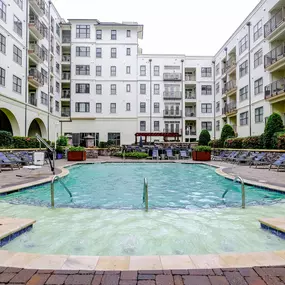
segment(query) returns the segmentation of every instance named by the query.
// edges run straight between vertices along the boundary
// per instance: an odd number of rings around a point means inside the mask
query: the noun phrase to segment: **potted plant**
[[[58,159],[62,159],[63,158],[64,148],[61,146],[57,146],[56,151],[56,158]]]
[[[207,146],[198,146],[196,147],[195,147],[192,153],[192,159],[196,161],[210,161],[211,159],[211,147]]]
[[[68,150],[67,157],[68,155],[68,161],[85,161],[86,159],[86,152],[84,147],[77,146],[79,147],[70,147]]]

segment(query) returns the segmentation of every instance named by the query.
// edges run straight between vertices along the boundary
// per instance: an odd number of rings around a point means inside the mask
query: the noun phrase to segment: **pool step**
[[[36,221],[31,219],[24,219],[12,218],[0,217],[0,247],[4,246],[5,245],[20,235],[32,229],[33,225]]]
[[[285,239],[285,217],[281,217],[277,218],[269,218],[259,219],[260,225],[261,223],[261,228],[267,230],[271,231],[274,234],[280,237]]]

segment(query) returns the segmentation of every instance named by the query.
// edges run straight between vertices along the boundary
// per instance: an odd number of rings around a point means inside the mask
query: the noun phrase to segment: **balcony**
[[[196,136],[197,135],[196,131],[186,130],[185,131],[185,135],[188,136]]]
[[[45,15],[44,14],[44,9],[43,11],[44,3],[42,0],[30,0],[30,2],[29,0],[30,4],[38,15],[41,16]]]
[[[285,23],[284,7],[282,7],[279,11],[274,14],[269,21],[264,24],[264,36],[267,40],[272,41],[276,40],[278,37],[284,33]]]
[[[276,102],[285,100],[285,78],[282,78],[266,86],[265,87],[265,99],[269,101],[274,103]]]
[[[44,80],[40,71],[39,72],[36,68],[32,68],[29,70],[29,74],[28,79],[29,83],[36,87],[39,87],[44,85]]]
[[[52,65],[50,69],[52,74],[53,72],[54,74],[54,67]]]
[[[166,81],[181,81],[182,79],[182,74],[180,73],[164,73],[163,76],[163,80]]]
[[[70,72],[62,72],[62,80],[70,80]]]
[[[196,100],[196,92],[189,91],[185,91],[185,100]]]
[[[38,40],[42,40],[46,35],[46,28],[45,30],[44,26],[38,19],[35,15],[31,14],[29,18],[29,28],[30,30],[33,34]]]
[[[237,109],[236,102],[232,102],[227,104],[226,103],[225,110],[227,116],[231,116],[236,115],[237,111]]]
[[[185,81],[196,81],[196,75],[187,75],[186,73],[185,77]]]
[[[36,44],[32,43],[29,46],[29,48],[28,53],[32,60],[36,62],[37,63],[42,63],[44,60],[44,52],[42,48]]]
[[[173,134],[177,134],[181,135],[182,133],[182,129],[176,128],[167,128],[163,129],[163,132],[166,133]]]
[[[163,111],[163,116],[166,118],[180,118],[182,117],[182,113],[181,110],[171,110],[167,109]]]
[[[282,44],[278,46],[272,50],[264,56],[264,68],[268,71],[272,72],[285,69],[285,43],[282,43]]]
[[[54,89],[52,85],[50,85],[50,93],[53,94],[54,94]]]
[[[62,43],[65,44],[70,44],[71,42],[71,37],[64,36],[62,39]]]
[[[236,59],[233,57],[229,59],[226,64],[226,71],[228,75],[229,73],[229,75],[236,71]]]
[[[182,91],[165,91],[164,90],[163,95],[164,100],[181,100],[182,98]]]
[[[196,112],[194,111],[192,111],[185,109],[185,117],[196,117]]]
[[[226,76],[226,63],[224,63],[224,67],[222,67],[221,71],[222,77]]]
[[[70,90],[68,89],[63,89],[61,94],[61,98],[64,99],[70,99]]]
[[[234,80],[230,80],[232,81],[227,82],[225,88],[225,94],[228,96],[235,94],[237,90],[236,81]]]
[[[61,113],[61,117],[70,117],[70,108],[68,107],[62,107]]]
[[[66,63],[70,64],[71,58],[71,56],[69,55],[63,55],[62,58],[62,62],[64,63]]]
[[[53,113],[53,106],[50,106],[49,110],[50,108],[50,113]]]
[[[28,103],[34,106],[37,106],[37,99],[35,94],[29,94],[28,99]]]

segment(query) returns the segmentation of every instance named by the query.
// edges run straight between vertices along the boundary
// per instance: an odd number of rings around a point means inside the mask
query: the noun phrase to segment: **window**
[[[76,25],[76,38],[90,38],[90,25]]]
[[[116,76],[116,66],[111,66],[110,69],[110,76]]]
[[[201,94],[204,95],[211,95],[212,93],[212,86],[210,85],[202,85],[201,88]]]
[[[5,76],[6,78],[5,73],[5,69],[4,69],[0,67],[0,85],[5,86]]]
[[[102,103],[96,103],[96,113],[102,113]]]
[[[60,66],[59,63],[56,62],[56,71],[59,75],[60,70]],[[70,73],[65,73],[68,74],[69,74],[70,77]],[[69,77],[68,79],[70,79]]]
[[[216,104],[216,112],[219,112],[220,110],[220,101],[217,101]]]
[[[111,58],[116,58],[117,56],[117,49],[115,48],[111,48]]]
[[[131,55],[131,48],[127,48],[126,51],[126,55],[129,56]]]
[[[140,113],[146,113],[146,103],[144,102],[140,102]]]
[[[212,68],[210,67],[202,67],[201,70],[201,76],[204,77],[211,77],[212,75]]]
[[[254,41],[255,41],[261,37],[263,33],[262,32],[262,20],[260,20],[253,28],[253,35]]]
[[[219,93],[220,91],[220,83],[218,83],[220,82],[216,83],[216,93]]]
[[[126,103],[126,111],[131,111],[131,104],[130,103]]]
[[[90,66],[88,65],[76,65],[76,75],[90,75]]]
[[[102,38],[102,30],[96,30],[96,38],[97,40],[101,40]]]
[[[204,113],[212,113],[212,104],[210,103],[202,103],[201,106],[201,112]]]
[[[111,30],[111,40],[116,40],[117,38],[117,31],[115,30]]]
[[[201,124],[202,130],[205,130],[212,131],[212,122],[202,122]]]
[[[59,56],[60,54],[60,47],[58,43],[56,43],[56,51]]]
[[[42,92],[41,93],[41,104],[42,104],[47,106],[48,104],[48,95],[46,93]]]
[[[146,94],[146,84],[140,84],[140,94]]]
[[[59,37],[60,35],[60,27],[57,23],[56,25],[56,33]]]
[[[154,113],[160,113],[160,106],[158,102],[155,102],[154,105]]]
[[[23,0],[14,0],[14,2],[18,5],[20,9],[23,9]]]
[[[15,32],[20,36],[22,37],[22,23],[14,14],[14,30],[13,28],[14,32]]]
[[[154,84],[154,93],[155,95],[159,95],[160,93],[160,85],[158,84]]]
[[[54,32],[54,19],[55,18],[51,17],[51,31]]]
[[[13,58],[14,62],[19,63],[17,64],[22,65],[22,52],[18,47],[14,45],[13,48]]]
[[[45,69],[41,68],[41,74],[43,82],[46,83],[48,82],[48,73]]]
[[[220,129],[220,121],[218,119],[216,122],[216,131],[219,131]]]
[[[59,101],[55,101],[55,106],[56,112],[59,112],[60,107],[59,106]]]
[[[1,33],[0,36],[0,52],[4,53],[5,55],[6,51],[6,39]]]
[[[216,66],[216,76],[218,76],[220,72],[220,66],[219,62]]]
[[[146,66],[145,65],[141,65],[140,68],[140,76],[146,76]]]
[[[263,107],[258,107],[260,108],[256,108],[255,111],[255,123],[258,123],[263,122]]]
[[[241,126],[249,124],[248,123],[248,111],[246,112],[244,112],[240,114],[240,124]]]
[[[90,47],[78,46],[76,48],[76,56],[81,57],[90,57]]]
[[[90,103],[86,102],[76,102],[75,105],[75,112],[90,112]]]
[[[140,131],[146,131],[146,121],[140,121]]]
[[[248,60],[244,61],[239,67],[239,74],[240,78],[244,76],[248,73]]]
[[[159,76],[160,74],[160,67],[158,66],[154,66],[154,76]]]
[[[97,95],[101,95],[102,93],[102,85],[100,84],[96,84],[96,93]]]
[[[254,93],[255,95],[259,94],[263,92],[263,78],[260,78],[254,82]]]
[[[110,103],[110,113],[116,113],[116,103]]]
[[[255,68],[261,65],[263,60],[262,61],[263,53],[262,49],[258,50],[254,55],[254,68]]]
[[[5,5],[3,0],[0,0],[0,19],[2,19],[5,23],[6,21],[6,3]]]
[[[239,95],[240,101],[243,101],[247,99],[248,97],[248,86],[244,86],[246,87],[241,88],[239,92]]]
[[[21,94],[21,88],[22,80],[16,76],[14,74],[13,76],[13,91],[14,91]]]
[[[247,49],[248,45],[248,35],[244,36],[239,42],[239,54],[241,54]]]
[[[120,133],[108,133],[108,141],[112,141],[114,145],[120,146]]]
[[[126,92],[131,92],[131,86],[132,85],[128,84],[126,86]]]
[[[117,88],[116,90],[116,84],[111,84],[110,87],[110,94],[112,95],[116,95],[117,91],[116,93]]]
[[[131,30],[127,30],[126,33],[126,37],[131,37]]]
[[[96,66],[96,76],[101,76],[102,72],[102,67],[100,66]]]
[[[76,93],[90,93],[90,84],[85,84],[77,83],[76,86]]]
[[[102,48],[96,48],[96,58],[102,58]]]
[[[56,82],[56,92],[58,92],[58,94],[60,90],[60,86],[59,82]]]
[[[159,132],[160,126],[159,125],[159,121],[154,121],[154,131]]]
[[[131,74],[131,66],[126,66],[126,74]]]

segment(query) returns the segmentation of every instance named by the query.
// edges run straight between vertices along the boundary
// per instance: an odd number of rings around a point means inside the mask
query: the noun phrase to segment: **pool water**
[[[226,179],[216,174],[214,168],[208,166],[195,164],[131,163],[124,164],[120,163],[108,163],[104,164],[97,164],[81,165],[70,168],[70,175],[62,179],[73,195],[73,201],[72,203],[67,193],[59,182],[55,182],[55,203],[56,207],[90,208],[109,209],[142,209],[143,184],[144,178],[147,178],[149,187],[149,208],[154,209],[202,209],[222,207],[239,207],[241,204],[241,185]],[[50,206],[50,184],[44,184],[19,192],[4,196],[0,196],[0,201],[15,204],[25,204],[39,206]],[[251,186],[246,186],[246,205],[265,205],[283,202],[285,197],[284,194],[270,191]],[[226,189],[230,189],[225,198],[221,198]]]

